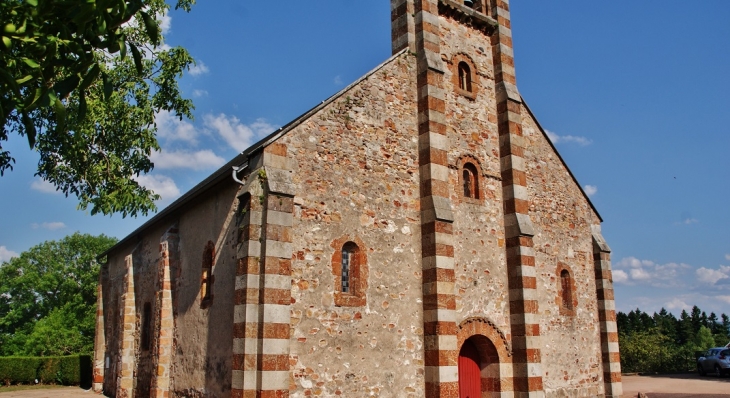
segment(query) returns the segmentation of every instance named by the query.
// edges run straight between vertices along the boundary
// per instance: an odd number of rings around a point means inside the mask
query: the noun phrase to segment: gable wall
[[[603,391],[599,325],[593,257],[591,224],[601,224],[599,219],[527,109],[522,106],[523,134],[526,140],[525,155],[530,206],[530,216],[535,228],[534,244],[538,290],[542,296],[539,308],[541,318],[542,358],[544,373],[544,383],[547,396],[560,396],[569,391],[584,396],[596,396]],[[558,269],[558,261],[568,265],[575,284],[577,302],[574,315],[562,315],[559,306],[560,277]]]
[[[315,396],[346,396],[423,397],[423,367],[418,165],[415,77],[415,57],[403,53],[277,141],[286,145],[294,172],[292,178],[296,188],[293,233],[292,289],[290,362],[293,374],[292,397]],[[365,305],[350,307],[336,305],[334,295],[336,278],[332,266],[333,256],[347,240],[360,241],[365,249],[369,271]]]

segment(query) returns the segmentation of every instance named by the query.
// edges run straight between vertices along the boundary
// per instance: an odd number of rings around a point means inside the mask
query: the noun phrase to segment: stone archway
[[[473,398],[500,397],[502,392],[513,391],[512,378],[506,375],[503,369],[511,364],[511,353],[505,336],[490,322],[483,318],[471,318],[461,322],[457,336],[458,346],[460,350],[459,357],[459,398]],[[474,396],[477,388],[478,395]],[[478,387],[475,386],[478,380]]]

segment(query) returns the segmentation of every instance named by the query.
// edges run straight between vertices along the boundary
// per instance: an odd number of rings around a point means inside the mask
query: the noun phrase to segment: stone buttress
[[[273,143],[263,149],[263,153],[249,160],[249,177],[240,197],[239,220],[238,268],[236,278],[234,313],[232,397],[285,397],[289,395],[290,379],[289,353],[290,335],[291,275],[293,209],[294,188],[291,183],[285,145]]]
[[[593,242],[596,283],[600,328],[601,349],[603,366],[605,396],[613,398],[622,396],[621,372],[618,335],[615,307],[614,294],[610,264],[610,249],[600,232],[600,226],[593,226]]]

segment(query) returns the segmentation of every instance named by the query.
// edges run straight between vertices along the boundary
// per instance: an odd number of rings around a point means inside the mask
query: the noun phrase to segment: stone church
[[[109,250],[100,276],[94,375],[94,389],[116,397],[563,397],[620,397],[622,389],[609,249],[601,234],[601,218],[517,90],[508,0],[391,0],[393,55],[363,77],[246,150]]]

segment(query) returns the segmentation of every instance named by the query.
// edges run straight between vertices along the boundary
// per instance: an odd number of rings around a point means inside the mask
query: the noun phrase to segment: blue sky
[[[730,2],[724,0],[641,2],[591,2],[571,0],[556,2],[513,0],[511,6],[518,88],[605,220],[602,230],[612,249],[617,308],[624,312],[637,307],[650,313],[664,307],[675,313],[696,304],[706,311],[730,313],[730,157],[726,156],[730,146],[730,22]],[[319,103],[390,56],[390,6],[388,1],[286,0],[275,2],[201,0],[190,14],[171,12],[166,20],[166,43],[187,47],[199,63],[180,83],[185,93],[196,102],[195,120],[180,122],[166,115],[159,115],[161,153],[155,155],[156,170],[140,180],[164,196],[159,206],[164,207],[250,144]],[[124,237],[146,220],[91,215],[77,210],[75,198],[65,198],[33,176],[37,159],[23,138],[13,136],[5,146],[16,156],[15,170],[0,178],[0,261],[45,240],[61,238],[75,231]]]

